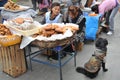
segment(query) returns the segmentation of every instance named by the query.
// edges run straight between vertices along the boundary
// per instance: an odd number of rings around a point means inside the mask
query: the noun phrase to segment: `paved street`
[[[63,79],[64,80],[119,80],[120,78],[120,48],[119,50],[120,44],[120,15],[119,11],[115,17],[115,31],[114,35],[110,36],[106,35],[105,33],[101,33],[100,36],[101,37],[107,38],[108,42],[109,42],[108,47],[108,52],[106,62],[107,63],[106,65],[108,69],[108,72],[103,72],[101,69],[98,75],[95,79],[90,79],[81,74],[76,72],[75,69],[73,61],[73,59],[64,66],[62,67]],[[32,63],[33,67],[33,71],[30,71],[28,68],[27,72],[20,76],[16,78],[11,77],[8,75],[2,72],[2,70],[0,70],[0,80],[59,80],[60,76],[59,78],[59,70],[57,68],[51,67],[47,65],[40,64],[33,62]],[[88,61],[88,60],[90,57],[94,52],[94,42],[90,42],[92,43],[85,44],[83,47],[83,50],[80,52],[78,52],[77,57],[77,66],[83,66],[86,61]],[[32,7],[30,0],[18,0],[20,1],[19,4],[24,5],[30,6]],[[41,20],[40,17],[37,17],[37,20]],[[82,0],[84,4],[84,2],[87,0]]]

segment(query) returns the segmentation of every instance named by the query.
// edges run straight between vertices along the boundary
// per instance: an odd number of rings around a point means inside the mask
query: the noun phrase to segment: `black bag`
[[[54,51],[52,51],[52,55],[49,56],[49,58],[51,58],[55,60],[56,60],[60,59],[58,57],[58,53]],[[61,59],[65,57],[66,55],[65,51],[64,53],[63,51],[60,55],[60,57]]]

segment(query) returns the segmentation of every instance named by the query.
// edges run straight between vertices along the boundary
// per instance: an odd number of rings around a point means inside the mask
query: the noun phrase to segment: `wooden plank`
[[[11,59],[12,60],[11,62],[12,64],[11,65],[12,71],[11,69],[12,73],[9,75],[13,75],[11,76],[15,77],[15,73],[16,75],[15,70],[16,63],[14,62],[16,62],[15,55],[14,46],[10,46]]]
[[[0,59],[2,66],[2,71],[4,69],[4,65],[3,54],[3,49],[4,48],[0,47],[0,51],[1,61]]]
[[[26,72],[27,67],[26,69],[26,63],[25,59],[24,50],[19,50],[21,51],[20,55],[21,53],[21,57],[22,65],[21,63],[22,67],[22,73]]]
[[[15,46],[16,50],[15,48],[16,56],[16,73],[20,75],[21,73],[21,56],[18,45]]]
[[[8,52],[9,64],[9,74],[12,74],[12,64],[11,59],[12,61],[11,56],[11,51],[10,47],[6,48],[9,50],[7,50]]]

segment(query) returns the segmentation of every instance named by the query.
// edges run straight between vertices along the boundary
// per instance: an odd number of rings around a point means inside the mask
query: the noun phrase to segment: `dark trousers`
[[[33,10],[36,10],[37,8],[37,6],[38,0],[31,0],[33,6]]]
[[[108,25],[109,25],[109,18],[112,11],[111,9],[110,11],[108,11],[105,15],[105,24]]]

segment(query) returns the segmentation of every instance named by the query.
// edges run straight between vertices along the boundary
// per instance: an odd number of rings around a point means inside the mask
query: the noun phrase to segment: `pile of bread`
[[[20,8],[20,6],[11,0],[8,0],[8,1],[4,6],[5,9],[14,10],[19,10]]]
[[[48,24],[44,26],[45,27],[40,28],[39,32],[33,35],[33,37],[35,37],[41,35],[45,37],[50,37],[55,34],[64,34],[68,29],[72,31],[70,32],[74,32],[73,33],[77,31],[79,29],[77,25],[77,27],[73,25],[62,25],[62,26],[58,24]]]
[[[34,28],[36,26],[32,25],[35,24],[32,22],[34,22],[32,18],[27,18],[17,17],[17,18],[7,21],[7,22],[10,26],[14,26],[14,28],[17,28],[21,30],[29,30]]]
[[[0,34],[1,36],[10,35],[12,34],[10,30],[3,24],[0,24]]]

